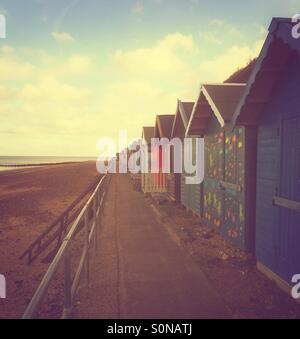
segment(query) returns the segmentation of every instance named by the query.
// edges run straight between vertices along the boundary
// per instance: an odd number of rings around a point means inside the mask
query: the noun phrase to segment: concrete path
[[[161,319],[228,318],[230,315],[218,293],[214,290],[205,276],[187,253],[175,243],[170,235],[161,224],[141,193],[135,192],[132,187],[129,177],[125,175],[115,175],[112,180],[107,199],[104,221],[99,237],[99,249],[92,263],[91,288],[82,290],[74,315],[75,318],[136,319]]]

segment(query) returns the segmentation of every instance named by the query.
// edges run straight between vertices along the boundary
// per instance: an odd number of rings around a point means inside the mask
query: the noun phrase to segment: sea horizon
[[[97,161],[97,156],[93,156],[95,157],[89,156],[54,156],[0,156],[0,166],[15,166],[26,165],[49,164],[62,163],[71,162]]]

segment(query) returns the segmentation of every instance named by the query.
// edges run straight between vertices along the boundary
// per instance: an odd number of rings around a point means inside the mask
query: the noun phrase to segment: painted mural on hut
[[[222,202],[222,193],[220,190],[219,183],[223,178],[223,158],[224,152],[223,147],[224,131],[219,132],[205,137],[205,162],[206,166],[204,188],[204,218],[207,223],[219,229],[221,228],[222,224],[223,205]]]
[[[245,137],[244,128],[236,128],[231,134],[227,127],[216,133],[207,136],[205,144],[206,164],[206,178],[204,186],[204,218],[207,223],[216,228],[225,236],[229,238],[239,247],[245,248],[245,216],[244,207],[245,201],[243,191],[245,170],[244,151]]]
[[[227,193],[224,198],[225,207],[224,216],[224,224],[226,235],[238,243],[240,247],[244,248],[245,244],[245,239],[244,235],[245,229],[245,217],[244,208],[245,204],[244,193],[241,188],[245,186],[245,163],[244,154],[245,136],[243,128],[236,128],[233,133],[227,133],[225,136],[225,182],[237,185],[235,189],[227,188]]]

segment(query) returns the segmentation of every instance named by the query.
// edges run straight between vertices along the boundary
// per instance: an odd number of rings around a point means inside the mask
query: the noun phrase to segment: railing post
[[[86,211],[85,220],[85,245],[87,253],[86,255],[85,266],[85,280],[87,287],[89,284],[89,207]]]
[[[93,205],[93,216],[95,225],[93,238],[94,240],[94,248],[96,253],[97,248],[97,244],[98,240],[97,237],[98,231],[97,233],[98,225],[98,217],[99,219],[98,212],[98,193],[97,193],[94,198]]]
[[[64,260],[64,305],[63,318],[68,318],[71,312],[72,308],[72,294],[71,290],[72,286],[71,271],[71,256],[70,249],[68,249]]]
[[[104,189],[102,189],[101,200],[102,198],[101,211],[101,216],[103,216],[104,212],[104,202],[105,194]]]

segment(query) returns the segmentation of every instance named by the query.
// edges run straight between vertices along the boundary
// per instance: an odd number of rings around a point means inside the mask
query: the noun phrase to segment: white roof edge
[[[194,105],[189,121],[186,129],[185,136],[186,138],[189,134],[189,131],[191,127],[191,123],[195,114],[196,109],[198,105],[199,99],[202,92],[203,85],[200,85],[200,88],[199,93],[194,103]]]
[[[175,116],[173,123],[171,134],[171,138],[173,138],[174,132],[175,127],[177,119],[177,115],[179,106],[179,103],[182,101],[179,99],[177,99],[177,104]]]
[[[205,86],[203,86],[203,93],[211,107],[217,119],[221,126],[222,127],[224,127],[225,123],[225,122],[220,112],[214,102],[205,88]]]
[[[181,116],[181,118],[183,122],[185,130],[186,130],[189,122],[187,118],[186,112],[184,108],[183,103],[181,100],[179,103],[179,112]]]
[[[246,83],[204,83],[201,85],[205,87],[206,86],[229,86],[233,87],[234,86],[245,86],[248,84]]]

